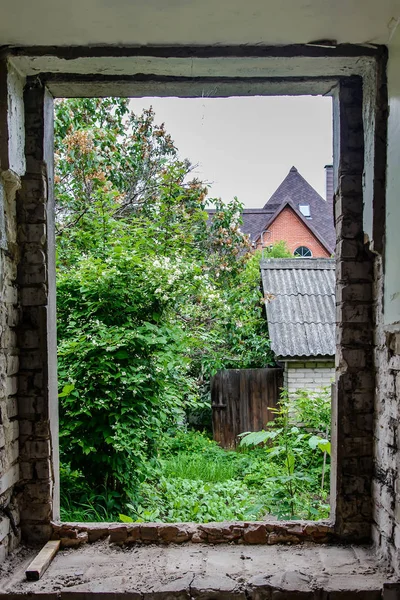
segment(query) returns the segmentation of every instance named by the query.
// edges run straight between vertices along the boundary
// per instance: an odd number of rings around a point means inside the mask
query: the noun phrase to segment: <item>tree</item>
[[[157,445],[161,432],[182,422],[186,410],[205,405],[209,376],[224,366],[259,366],[269,363],[271,357],[263,323],[258,264],[248,253],[248,241],[240,229],[241,206],[237,198],[225,205],[219,200],[209,200],[217,205],[217,214],[211,225],[207,225],[207,190],[201,182],[187,179],[191,169],[190,162],[180,160],[173,142],[163,126],[157,126],[151,108],[138,116],[131,113],[126,99],[63,100],[56,104],[56,179],[58,250],[58,313],[61,447],[63,460],[80,471],[95,488],[105,485],[125,496],[133,493],[150,458],[157,456]]]
[[[290,251],[285,240],[281,240],[276,242],[268,248],[268,246],[265,250],[264,257],[267,258],[293,258],[293,254]]]

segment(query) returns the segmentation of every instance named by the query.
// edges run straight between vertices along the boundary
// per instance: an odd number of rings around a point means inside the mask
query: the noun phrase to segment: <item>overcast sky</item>
[[[325,180],[324,165],[332,163],[332,109],[331,98],[302,96],[304,97],[251,97],[183,99],[179,98],[140,98],[131,100],[131,108],[136,112],[152,105],[155,111],[157,124],[164,122],[176,145],[182,158],[188,158],[198,166],[195,173],[197,177],[211,184],[210,197],[222,197],[226,202],[236,196],[248,207],[262,207],[285,177],[293,164],[298,170],[321,195],[325,198]]]

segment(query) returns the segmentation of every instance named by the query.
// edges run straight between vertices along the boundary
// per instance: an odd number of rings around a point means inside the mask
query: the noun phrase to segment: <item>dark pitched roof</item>
[[[271,347],[275,354],[280,358],[301,357],[334,356],[335,350],[335,259],[314,258],[298,259],[269,259],[261,261],[261,270],[263,290],[266,298],[266,309]]]
[[[286,177],[264,206],[265,210],[271,210],[274,212],[284,203],[289,199],[299,212],[299,205],[309,205],[310,209],[311,218],[305,220],[325,243],[324,244],[330,252],[333,252],[335,247],[335,233],[333,217],[333,209],[300,174],[293,165]]]
[[[241,215],[243,223],[240,228],[243,233],[249,235],[252,242],[256,240],[265,229],[266,224],[274,212],[268,207],[268,209],[263,208],[257,209],[243,209]],[[215,209],[207,209],[207,213],[209,214],[209,219],[216,213]]]
[[[294,211],[297,216],[314,235],[319,242],[329,251],[327,252],[333,252],[333,250],[322,237],[311,222],[311,220],[306,218],[300,211],[292,202],[289,198],[285,202],[280,205],[276,210],[268,219],[264,226],[264,230],[268,228],[274,221],[277,217],[286,207],[290,207]],[[260,235],[256,239],[257,242],[260,237]]]

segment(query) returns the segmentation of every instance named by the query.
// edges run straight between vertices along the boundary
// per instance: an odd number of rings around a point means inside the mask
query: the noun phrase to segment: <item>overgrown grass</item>
[[[246,446],[233,451],[223,450],[205,434],[181,428],[164,435],[158,440],[158,456],[148,461],[143,479],[130,494],[130,502],[123,501],[121,495],[106,488],[93,492],[80,473],[66,468],[61,470],[62,492],[62,516],[63,520],[90,521],[122,520],[129,522],[204,522],[232,520],[261,520],[273,515],[279,519],[318,519],[329,517],[329,443],[324,438],[329,427],[329,392],[321,393],[321,397],[312,399],[302,391],[296,399],[297,414],[291,410],[289,398],[282,397],[280,412],[265,431],[245,436]],[[293,425],[292,418],[302,425]]]
[[[220,456],[218,460],[210,461],[210,457],[205,454],[188,454],[183,452],[170,459],[163,462],[163,475],[168,479],[177,478],[198,481],[202,481],[208,483],[220,483],[236,478],[238,474],[236,461],[229,458],[237,458],[234,456]]]

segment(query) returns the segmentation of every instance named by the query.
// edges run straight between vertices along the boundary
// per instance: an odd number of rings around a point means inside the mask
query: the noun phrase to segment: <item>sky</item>
[[[307,96],[295,97],[278,97],[186,98],[136,98],[131,100],[131,107],[135,112],[153,105],[157,124],[165,123],[167,132],[171,134],[182,158],[189,158],[192,163],[198,165],[193,175],[211,185],[209,197],[220,197],[226,202],[237,196],[246,207],[261,208],[277,188],[292,166],[296,167],[303,177],[325,198],[325,178],[324,165],[332,163],[332,103],[330,97],[315,97]]]

